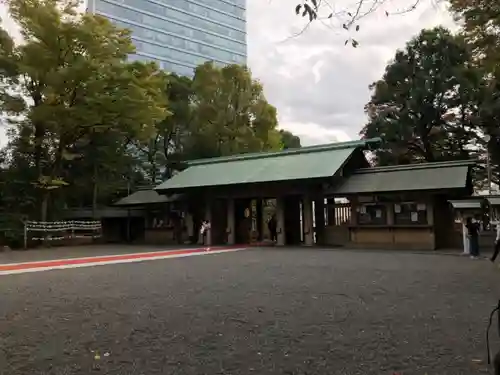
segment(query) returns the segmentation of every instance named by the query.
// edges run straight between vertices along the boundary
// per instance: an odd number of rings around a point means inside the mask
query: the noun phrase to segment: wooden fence
[[[350,203],[337,203],[333,205],[327,205],[326,215],[326,219],[327,225],[332,226],[342,226],[349,225],[351,220],[351,207]]]
[[[27,248],[30,241],[55,241],[68,239],[85,238],[97,238],[101,236],[102,226],[100,221],[77,221],[74,220],[70,221],[45,222],[37,221],[26,221],[24,224],[24,247]],[[31,233],[38,233],[34,236],[31,236]]]

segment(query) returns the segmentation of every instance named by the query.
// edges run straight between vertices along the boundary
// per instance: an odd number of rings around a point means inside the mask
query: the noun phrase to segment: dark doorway
[[[145,219],[137,217],[132,217],[128,218],[118,219],[119,227],[119,231],[121,240],[128,243],[132,243],[137,241],[144,240],[145,234]]]
[[[222,245],[227,244],[227,213],[228,209],[227,204],[227,200],[223,199],[218,199],[213,202],[212,209],[212,220],[211,224],[212,236],[212,245]]]
[[[267,221],[264,220],[264,204],[263,199],[256,199],[255,202],[255,225],[257,233],[256,234],[256,240],[260,242],[263,241],[264,237],[264,226],[267,226]]]
[[[236,199],[235,202],[235,242],[239,244],[247,244],[251,242],[252,222],[252,203],[251,199]]]
[[[193,219],[193,240],[192,238],[193,243],[198,243],[200,240],[200,233],[201,225],[204,219],[205,215],[204,208],[206,207],[202,201],[200,204],[196,206],[194,204],[191,208],[191,212]]]
[[[302,236],[301,225],[300,216],[301,218],[301,196],[287,196],[284,200],[285,236],[285,245],[300,245]]]

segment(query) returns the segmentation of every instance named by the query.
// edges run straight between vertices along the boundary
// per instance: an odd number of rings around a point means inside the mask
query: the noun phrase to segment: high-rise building
[[[162,69],[182,75],[191,76],[195,67],[207,61],[214,61],[217,65],[238,64],[246,64],[247,49],[246,40],[246,0],[88,0],[87,10],[106,17],[119,26],[131,30],[133,42],[136,47],[136,53],[130,56],[130,60],[156,61]]]

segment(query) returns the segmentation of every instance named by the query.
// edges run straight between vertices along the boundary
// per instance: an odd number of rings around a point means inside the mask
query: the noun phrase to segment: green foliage
[[[76,11],[77,1],[37,0],[8,0],[7,4],[12,17],[21,27],[24,43],[17,46],[4,30],[0,35],[0,64],[8,68],[2,71],[3,111],[23,115],[26,119],[18,124],[23,150],[33,158],[30,167],[36,169],[36,178],[30,182],[40,189],[41,219],[47,218],[47,203],[50,191],[68,185],[62,178],[65,163],[74,160],[77,156],[70,149],[79,148],[81,141],[113,134],[143,139],[150,137],[156,123],[166,116],[164,95],[165,75],[153,64],[127,63],[126,58],[134,49],[129,37],[129,32],[118,28],[104,18],[88,14],[78,15]]]
[[[450,34],[446,29],[436,28],[422,31],[420,35],[411,40],[403,51],[398,51],[393,61],[387,67],[383,78],[372,85],[373,96],[365,108],[370,120],[360,133],[364,138],[381,137],[384,145],[377,153],[378,164],[395,164],[468,158],[472,146],[477,142],[477,117],[479,109],[478,105],[481,91],[481,71],[471,64],[472,59],[468,49],[463,40]]]
[[[134,51],[129,31],[118,28],[102,17],[76,12],[77,0],[5,0],[10,14],[19,25],[25,42],[17,45],[6,30],[0,29],[0,109],[10,126],[8,145],[0,153],[0,237],[17,236],[25,218],[46,220],[60,218],[61,211],[69,207],[109,205],[136,185],[153,184],[171,176],[174,171],[182,168],[185,160],[238,153],[278,149],[283,137],[277,130],[277,110],[266,101],[261,86],[245,67],[231,66],[220,68],[208,63],[199,67],[193,79],[164,73],[153,64],[127,61],[127,56]],[[293,135],[287,134],[287,141],[296,144]]]
[[[211,63],[207,63],[198,67],[192,82],[193,97],[192,104],[194,112],[192,126],[188,129],[190,136],[185,146],[185,153],[191,158],[200,158],[279,149],[280,138],[277,129],[277,113],[275,108],[268,103],[263,94],[262,87],[257,81],[253,80],[247,68],[235,65],[219,68]]]
[[[301,142],[299,137],[288,131],[284,130],[280,130],[279,133],[281,137],[281,149],[301,148]]]
[[[234,65],[219,68],[209,62],[197,68],[193,79],[178,76],[174,74],[169,76],[166,93],[172,114],[156,125],[156,135],[146,144],[135,144],[144,160],[144,172],[151,184],[157,183],[159,178],[169,178],[176,169],[182,168],[183,161],[194,159],[279,149],[281,136],[277,129],[277,116],[276,109],[268,103],[263,94],[261,85],[252,78],[250,73],[246,68]]]
[[[172,113],[173,114],[157,124],[157,137],[155,140],[154,153],[156,160],[156,165],[160,165],[165,168],[161,175],[157,175],[163,179],[171,177],[174,171],[180,168],[181,163],[186,157],[185,145],[189,144],[189,138],[191,135],[191,129],[196,129],[195,116],[195,109],[193,103],[195,94],[192,88],[193,84],[191,79],[187,77],[182,77],[172,74],[168,78],[166,92]]]
[[[483,91],[481,96],[478,122],[481,126],[482,132],[492,137],[487,145],[492,160],[492,164],[495,168],[494,178],[498,181],[500,173],[500,81],[500,32],[500,17],[500,4],[496,1],[470,0],[450,0],[450,9],[461,22],[463,26],[462,34],[472,50],[475,64],[481,67],[483,71]]]
[[[472,0],[450,0],[450,9],[455,16],[462,22],[463,28],[463,34],[473,49],[475,56],[487,70],[498,75],[496,72],[500,71],[500,67],[498,63],[500,59],[500,52],[498,46],[500,34],[499,32],[500,20],[499,16],[500,12],[500,4],[496,1]]]

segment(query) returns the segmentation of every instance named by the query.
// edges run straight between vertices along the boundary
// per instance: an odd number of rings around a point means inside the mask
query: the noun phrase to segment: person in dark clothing
[[[177,244],[181,244],[182,242],[182,234],[183,230],[182,223],[182,219],[178,212],[174,211],[171,214],[171,220],[173,227],[173,236],[174,240]]]
[[[469,240],[470,248],[471,259],[477,259],[479,256],[479,227],[478,223],[472,221],[472,218],[468,217],[466,221],[466,228],[467,226]]]
[[[268,227],[272,241],[275,242],[277,241],[277,223],[276,216],[274,213],[269,220],[268,223]]]
[[[500,222],[497,222],[496,225],[496,236],[494,246],[494,253],[491,259],[490,258],[491,262],[495,262],[495,260],[497,257],[500,251]]]

